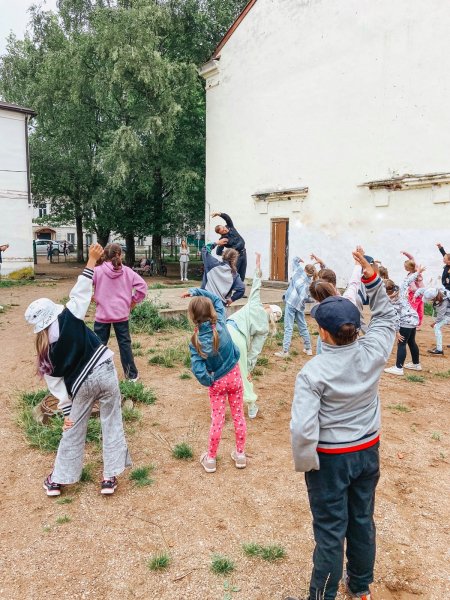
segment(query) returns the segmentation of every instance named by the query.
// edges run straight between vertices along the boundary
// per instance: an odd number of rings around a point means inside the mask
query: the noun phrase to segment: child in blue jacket
[[[226,324],[226,313],[222,300],[207,290],[192,288],[182,297],[193,297],[189,305],[189,316],[195,326],[190,345],[192,371],[201,384],[208,387],[211,406],[211,425],[209,437],[208,451],[202,454],[200,461],[206,472],[211,473],[216,471],[216,456],[225,420],[226,399],[228,399],[235,429],[236,449],[231,455],[237,468],[246,468],[245,444],[246,440],[246,424],[243,407],[243,385],[238,362],[240,357],[239,351],[232,340]]]

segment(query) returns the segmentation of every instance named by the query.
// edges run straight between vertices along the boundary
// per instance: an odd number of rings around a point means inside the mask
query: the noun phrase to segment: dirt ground
[[[153,486],[136,488],[125,473],[113,498],[100,496],[101,455],[90,446],[85,460],[95,464],[96,481],[65,489],[64,494],[74,497],[72,504],[60,505],[45,496],[41,482],[51,468],[53,456],[30,448],[16,423],[19,392],[42,388],[34,373],[33,335],[22,317],[28,302],[44,295],[58,301],[67,295],[77,272],[72,270],[70,279],[0,290],[0,301],[7,309],[0,317],[1,364],[0,397],[2,416],[0,423],[1,465],[0,504],[0,599],[39,600],[46,598],[177,600],[281,600],[285,595],[305,593],[310,574],[313,537],[304,478],[293,471],[289,438],[290,407],[295,376],[306,360],[297,335],[293,347],[300,353],[288,362],[272,357],[278,343],[273,339],[263,353],[270,360],[256,384],[262,410],[255,421],[248,421],[248,468],[239,472],[228,456],[234,445],[231,419],[227,420],[219,452],[218,472],[206,475],[197,459],[206,446],[209,421],[208,392],[193,379],[181,380],[182,366],[170,369],[148,364],[147,349],[162,349],[188,339],[186,331],[135,336],[141,343],[145,355],[136,359],[143,383],[156,391],[157,404],[139,407],[143,417],[128,440],[135,466],[154,464]],[[425,350],[434,344],[429,316],[418,336],[422,357],[424,384],[384,375],[380,387],[383,409],[382,474],[377,497],[378,550],[374,594],[376,600],[440,599],[450,590],[449,459],[449,380],[435,375],[450,369],[450,350],[445,358],[428,357]],[[241,545],[247,542],[283,545],[287,558],[272,564],[243,556]],[[226,555],[236,562],[236,571],[226,578],[212,574],[210,567],[212,554]],[[168,571],[152,573],[145,565],[150,556],[167,550],[173,560]],[[179,461],[171,457],[170,446],[185,440],[195,449],[195,461]],[[224,579],[238,588],[227,596]],[[71,521],[58,526],[56,518],[68,515]]]

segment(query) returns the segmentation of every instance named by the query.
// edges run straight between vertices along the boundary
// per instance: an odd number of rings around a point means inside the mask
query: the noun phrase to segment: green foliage
[[[425,382],[425,378],[423,376],[417,375],[412,374],[412,375],[409,374],[405,376],[405,378],[407,381],[419,383],[423,383]]]
[[[187,345],[180,346],[167,348],[160,353],[154,355],[149,358],[148,363],[151,365],[156,365],[163,366],[166,368],[174,368],[178,364],[183,364],[186,368],[190,368],[191,364],[190,354]]]
[[[12,281],[27,281],[31,282],[34,281],[34,270],[30,267],[26,267],[12,272],[8,274],[8,279]]]
[[[258,366],[267,367],[269,364],[269,360],[268,358],[263,356],[259,356],[257,359],[256,364]]]
[[[218,555],[214,555],[212,559],[211,567],[211,571],[218,575],[226,575],[230,573],[235,570],[235,565],[234,561],[224,556]]]
[[[134,408],[135,407],[131,408],[124,407],[122,410],[122,417],[124,422],[132,422],[139,421],[141,418],[141,413],[138,409]]]
[[[149,465],[134,469],[130,474],[129,478],[139,487],[147,486],[153,484],[153,479],[150,478],[149,475],[154,469],[154,465]]]
[[[45,389],[40,390],[31,392],[24,392],[21,396],[21,400],[24,405],[28,406],[33,407],[40,403],[44,399],[49,392]]]
[[[148,560],[147,565],[148,568],[153,571],[157,571],[166,570],[170,565],[171,561],[170,557],[168,553],[160,553],[153,556]]]
[[[174,446],[172,450],[172,456],[177,459],[185,460],[189,460],[193,458],[193,451],[191,446],[185,442],[183,442]]]
[[[450,370],[446,371],[440,372],[436,372],[434,375],[437,377],[446,379],[450,378]]]
[[[258,557],[269,562],[273,562],[282,559],[287,555],[283,547],[278,545],[272,545],[264,546],[259,544],[253,543],[249,543],[247,544],[243,544],[242,548],[245,554],[250,557]]]
[[[441,433],[436,431],[432,433],[431,438],[435,441],[441,441]]]
[[[192,379],[192,375],[191,374],[187,372],[183,372],[179,377],[182,380],[187,380]]]
[[[434,311],[432,303],[430,303],[426,302],[424,305],[424,314],[428,316],[432,316],[434,315]]]
[[[145,388],[142,382],[135,382],[128,380],[120,381],[119,386],[121,394],[125,399],[129,399],[136,403],[140,403],[148,405],[151,405],[155,403],[157,398],[155,392],[149,388]]]

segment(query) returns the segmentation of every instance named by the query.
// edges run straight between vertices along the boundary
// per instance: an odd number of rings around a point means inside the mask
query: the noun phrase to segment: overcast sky
[[[43,4],[46,9],[53,10],[56,8],[56,0],[0,0],[0,55],[4,52],[6,45],[6,38],[12,30],[19,38],[23,37],[29,19],[28,8],[34,4]]]

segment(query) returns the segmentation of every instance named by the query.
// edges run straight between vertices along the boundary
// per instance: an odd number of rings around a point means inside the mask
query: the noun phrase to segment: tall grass
[[[150,300],[146,300],[135,307],[130,316],[130,329],[131,333],[145,333],[151,335],[158,331],[174,329],[181,329],[185,330],[189,329],[189,323],[187,317],[183,316],[176,319],[174,318],[166,319],[162,318],[159,311],[162,307],[156,303]]]

